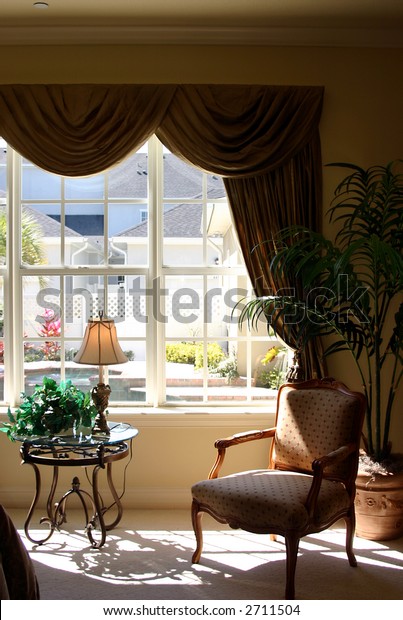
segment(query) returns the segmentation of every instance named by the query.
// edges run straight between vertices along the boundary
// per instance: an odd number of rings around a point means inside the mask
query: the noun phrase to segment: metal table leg
[[[41,478],[39,469],[36,464],[29,462],[29,464],[33,467],[35,474],[35,494],[30,507],[24,526],[24,530],[27,537],[33,543],[41,545],[51,538],[52,535],[57,526],[52,517],[51,507],[56,489],[58,478],[58,468],[56,465],[53,469],[53,475],[52,482],[47,502],[47,512],[48,516],[41,519],[39,523],[48,523],[50,528],[48,535],[40,539],[35,539],[30,535],[29,530],[30,523],[40,495],[41,487]]]

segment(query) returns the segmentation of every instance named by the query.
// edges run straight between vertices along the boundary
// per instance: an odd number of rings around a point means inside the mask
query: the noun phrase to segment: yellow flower
[[[278,354],[280,352],[281,348],[277,346],[273,346],[268,350],[261,363],[265,365],[269,364]]]

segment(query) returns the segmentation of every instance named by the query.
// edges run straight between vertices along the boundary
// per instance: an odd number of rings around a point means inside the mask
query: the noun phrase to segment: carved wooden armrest
[[[255,430],[239,433],[223,439],[218,439],[214,444],[218,451],[216,460],[208,476],[209,479],[213,478],[217,478],[225,457],[226,449],[233,446],[238,445],[252,441],[274,437],[276,430],[275,426],[271,428],[262,430]]]
[[[313,470],[319,469],[323,472],[326,467],[336,464],[344,460],[357,449],[355,443],[351,443],[343,446],[333,451],[326,455],[314,460],[312,464]]]
[[[343,446],[313,461],[312,466],[313,474],[313,478],[310,490],[308,494],[307,500],[305,505],[310,516],[312,517],[316,508],[316,504],[321,485],[322,480],[325,473],[325,469],[331,465],[334,465],[344,460],[358,448],[354,442]]]

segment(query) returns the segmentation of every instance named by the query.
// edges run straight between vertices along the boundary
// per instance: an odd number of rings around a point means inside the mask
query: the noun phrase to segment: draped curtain
[[[303,86],[179,85],[53,85],[0,85],[0,135],[21,154],[42,168],[61,175],[82,176],[97,173],[114,165],[143,144],[154,132],[171,152],[203,170],[223,176],[245,262],[257,295],[264,295],[291,283],[273,282],[267,257],[253,249],[285,226],[296,223],[319,228],[321,197],[321,159],[318,127],[322,108],[323,88]],[[302,352],[306,376],[323,375],[320,356],[314,347]],[[295,338],[291,330],[287,344],[295,348]]]

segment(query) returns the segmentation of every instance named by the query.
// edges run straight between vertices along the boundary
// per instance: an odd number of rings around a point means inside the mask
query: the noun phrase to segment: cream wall
[[[219,46],[74,46],[0,47],[0,83],[67,83],[72,82],[109,83],[242,83],[324,85],[325,93],[321,127],[323,162],[350,161],[366,166],[402,157],[403,110],[402,49],[287,48]],[[270,426],[273,417],[271,412],[210,415],[206,414],[116,415],[138,427],[141,433],[134,442],[134,458],[127,470],[125,505],[149,507],[187,507],[190,501],[189,488],[192,483],[206,475],[214,458],[213,443],[215,439],[241,430]],[[10,443],[3,434],[0,438],[0,502],[10,507],[28,505],[33,483],[33,472],[29,466],[19,467],[18,446]],[[266,448],[262,445],[236,447],[226,470],[264,466],[266,462]],[[329,372],[355,388],[359,388],[358,378],[345,360],[334,358]],[[328,206],[338,175],[335,170],[324,169],[324,206]],[[395,448],[403,451],[403,421],[394,423]],[[118,463],[116,467],[118,481],[122,480],[124,463]],[[69,471],[61,476],[67,485],[74,473]]]

